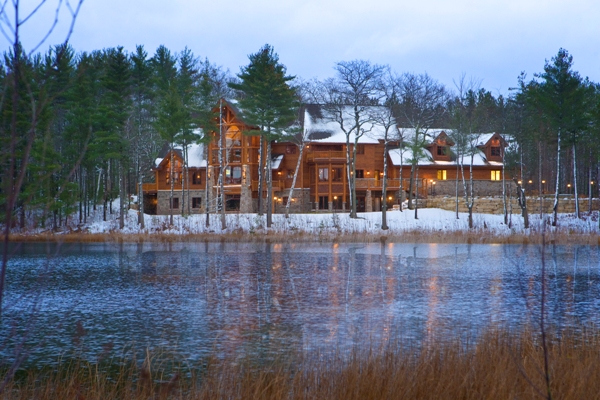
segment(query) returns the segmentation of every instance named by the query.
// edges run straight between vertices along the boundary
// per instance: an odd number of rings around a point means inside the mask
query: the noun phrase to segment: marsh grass
[[[560,230],[545,233],[533,231],[526,234],[516,233],[509,235],[496,234],[482,230],[451,232],[437,231],[411,230],[400,234],[396,233],[388,234],[384,232],[377,234],[363,232],[314,234],[306,232],[292,232],[288,233],[274,232],[253,233],[245,232],[238,232],[219,234],[210,233],[196,234],[178,234],[160,233],[142,234],[112,232],[99,234],[87,233],[45,234],[15,234],[10,237],[11,242],[49,242],[82,243],[114,242],[132,243],[220,242],[293,243],[303,242],[307,243],[316,242],[363,243],[385,242],[390,243],[437,243],[460,244],[541,244],[545,235],[546,243],[561,244],[600,245],[600,236],[594,234],[569,232],[568,230]]]
[[[291,356],[285,359],[259,365],[248,360],[207,358],[200,368],[162,367],[146,361],[140,366],[135,363],[120,363],[113,367],[79,361],[64,363],[53,369],[22,371],[10,383],[0,398],[5,399],[178,399],[446,399],[521,399],[544,398],[543,356],[539,335],[528,330],[517,333],[500,330],[487,332],[469,345],[457,339],[427,342],[417,347],[389,344],[382,348],[358,348],[346,354],[328,355],[315,354]],[[595,329],[550,334],[548,350],[551,372],[551,388],[554,399],[592,399],[600,397],[600,362],[600,332]]]

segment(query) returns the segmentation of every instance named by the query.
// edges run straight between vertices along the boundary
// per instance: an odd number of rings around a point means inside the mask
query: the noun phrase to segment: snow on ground
[[[291,214],[287,220],[283,214],[274,214],[272,228],[266,229],[266,215],[231,213],[226,214],[226,229],[222,230],[220,215],[210,214],[210,226],[206,227],[206,213],[187,216],[174,215],[174,224],[169,226],[169,215],[145,215],[145,228],[141,229],[138,223],[138,212],[130,209],[126,215],[124,229],[119,230],[118,199],[113,201],[113,214],[107,213],[107,221],[103,221],[102,205],[90,216],[85,224],[80,224],[77,212],[68,218],[67,228],[58,229],[56,233],[85,232],[94,234],[115,232],[127,234],[210,234],[250,233],[288,234],[292,233],[315,234],[375,234],[398,235],[408,232],[416,232],[424,234],[462,232],[474,232],[468,228],[468,213],[460,213],[457,220],[455,212],[434,208],[418,209],[418,219],[415,219],[415,210],[387,211],[388,231],[381,230],[381,212],[359,213],[357,219],[350,218],[348,213],[325,213]],[[527,234],[535,232],[541,232],[543,227],[548,233],[554,230],[550,225],[552,216],[546,213],[541,219],[539,214],[530,215],[530,229],[524,229],[522,217],[518,214],[512,214],[508,225],[504,224],[504,215],[481,214],[474,213],[473,217],[475,232],[493,236],[509,236],[513,234]],[[572,214],[559,214],[558,233],[600,234],[598,218],[599,213],[595,210],[591,215],[586,212],[581,212],[582,218],[578,219]],[[19,233],[27,234],[37,234],[50,231],[50,221],[46,224],[46,228],[34,227],[34,218],[30,217],[25,230]]]
[[[220,215],[210,214],[210,227],[206,227],[206,214],[188,216],[174,215],[174,225],[169,227],[169,215],[145,215],[145,229],[139,229],[137,211],[133,210],[128,211],[124,230],[118,230],[119,222],[116,214],[109,215],[106,221],[102,221],[101,209],[97,211],[93,221],[83,226],[73,227],[89,233],[103,233],[112,232],[131,233],[195,234],[210,233],[218,234],[237,233],[263,233],[352,234],[401,234],[405,232],[436,233],[468,232],[468,214],[460,213],[457,220],[455,212],[432,208],[418,209],[418,219],[415,219],[414,210],[396,211],[388,211],[387,216],[389,231],[381,231],[381,212],[359,213],[357,219],[350,218],[348,213],[327,213],[291,214],[287,220],[283,214],[274,214],[272,228],[266,229],[266,216],[236,213],[226,214],[226,230],[221,229]],[[531,228],[526,230],[523,226],[523,218],[519,215],[512,214],[510,227],[505,224],[503,215],[473,214],[475,230],[496,236],[508,236],[512,234],[526,234],[532,231],[540,231],[543,224],[549,228],[551,215],[546,215],[541,221],[539,215],[530,216]],[[592,216],[582,213],[583,219],[577,219],[571,214],[559,214],[559,228],[561,232],[599,234],[597,218],[598,214],[594,212]]]

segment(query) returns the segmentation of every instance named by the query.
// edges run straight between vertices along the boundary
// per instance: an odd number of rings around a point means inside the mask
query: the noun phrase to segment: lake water
[[[45,364],[56,362],[59,356],[78,354],[93,360],[101,354],[142,356],[146,349],[193,364],[209,354],[263,359],[283,353],[300,351],[328,353],[393,340],[421,343],[432,338],[470,337],[487,328],[496,326],[518,328],[539,320],[542,251],[539,246],[426,244],[314,244],[198,243],[149,244],[114,244],[20,244],[14,249],[8,272],[4,314],[0,322],[0,354],[5,362],[12,359],[15,348],[24,342],[29,354],[28,363]],[[548,311],[551,324],[559,328],[599,323],[600,302],[600,248],[589,246],[546,246],[544,256],[547,275]]]

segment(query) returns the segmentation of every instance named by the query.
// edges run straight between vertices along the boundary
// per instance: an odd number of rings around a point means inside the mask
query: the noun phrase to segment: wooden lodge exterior
[[[305,136],[305,145],[291,204],[291,212],[332,211],[348,211],[349,200],[346,158],[346,139],[337,122],[325,117],[320,105],[308,105],[303,110],[300,123]],[[172,204],[170,200],[170,167],[171,153],[168,148],[162,151],[154,169],[155,182],[144,184],[144,211],[151,214],[169,214],[171,205],[174,212],[198,213],[217,210],[219,163],[220,133],[214,132],[212,141],[207,145],[193,145],[188,148],[188,165],[187,180],[182,179],[184,173],[182,149],[178,148],[173,152],[175,189]],[[260,139],[257,128],[245,124],[234,104],[224,101],[222,113],[223,150],[222,155],[226,166],[222,172],[226,211],[256,212],[258,207],[258,176]],[[418,163],[418,196],[422,198],[434,195],[455,195],[457,160],[452,148],[454,144],[445,130],[430,130],[430,137],[423,151],[425,155]],[[359,138],[356,150],[356,179],[357,211],[362,212],[381,210],[384,157],[384,142],[382,132],[374,125],[369,127],[369,133]],[[499,133],[481,134],[477,143],[478,153],[473,156],[473,166],[476,195],[495,195],[501,193],[502,173],[502,153],[507,144]],[[272,142],[273,212],[284,212],[300,153],[298,146],[290,142]],[[410,177],[412,153],[398,139],[388,143],[388,163],[387,200],[389,209],[405,200]],[[464,157],[465,177],[468,180],[468,169],[471,159]],[[262,195],[266,201],[266,184]]]

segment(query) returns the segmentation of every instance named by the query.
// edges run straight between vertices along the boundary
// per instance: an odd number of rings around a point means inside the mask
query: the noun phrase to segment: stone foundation
[[[476,197],[474,201],[473,211],[477,213],[498,214],[503,214],[503,208],[502,197]],[[434,208],[439,208],[450,211],[455,211],[456,207],[455,197],[447,196],[432,196],[425,200],[425,207]],[[560,196],[558,211],[560,213],[575,213],[575,202],[573,196]],[[539,214],[540,210],[540,197],[527,197],[528,214]],[[544,196],[542,209],[544,213],[551,213],[554,200],[553,196]],[[508,208],[512,207],[512,214],[521,214],[521,209],[516,199],[511,197],[511,202],[506,204]],[[580,212],[587,212],[589,209],[589,203],[588,198],[579,198]],[[465,204],[464,197],[459,197],[459,212],[469,212]],[[600,207],[600,200],[595,197],[592,201],[592,210],[598,210]]]
[[[293,192],[292,202],[290,206],[290,213],[303,213],[311,211],[310,194],[310,189],[302,189],[296,188]],[[285,213],[285,208],[286,204],[282,200],[283,197],[288,196],[289,192],[289,188],[288,190],[274,192],[273,196],[278,198],[277,202],[275,200],[274,213]]]
[[[179,199],[179,207],[173,209],[173,215],[180,215],[182,212],[182,208],[184,205],[187,213],[189,203],[189,209],[191,214],[196,214],[205,212],[205,190],[190,190],[188,196],[188,191],[184,191],[183,194],[180,188],[179,190],[174,190],[173,197]],[[157,200],[156,215],[170,215],[170,190],[162,190],[157,192]],[[201,208],[192,208],[191,200],[196,197],[201,198]],[[185,197],[185,206],[184,203],[184,195]]]
[[[502,196],[502,181],[480,180],[474,180],[474,196]],[[440,181],[435,181],[435,185],[429,185],[427,188],[427,194],[437,196],[454,196],[456,193],[456,180],[447,180],[443,181],[439,180]],[[464,189],[462,180],[459,180],[458,185],[459,196],[464,195]],[[511,181],[505,181],[507,187],[512,184],[511,190],[515,191],[514,183]],[[470,185],[468,180],[466,178],[467,190],[470,191]]]

